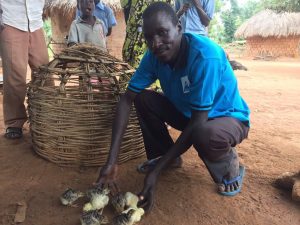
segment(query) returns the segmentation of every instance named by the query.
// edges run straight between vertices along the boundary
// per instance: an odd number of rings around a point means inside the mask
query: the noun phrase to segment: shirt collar
[[[102,10],[104,10],[104,6],[105,6],[103,2],[100,0],[98,4],[97,3],[96,7]]]
[[[76,23],[86,23],[85,20],[84,20],[79,16],[78,18],[77,16]],[[98,18],[94,16],[96,20],[95,19],[95,24],[99,24],[97,23],[101,24],[100,18],[99,20]]]
[[[177,70],[186,67],[187,63],[188,53],[189,48],[188,47],[188,42],[187,38],[183,33],[180,46],[179,55],[178,55],[174,65],[173,68],[173,69]]]
[[[76,23],[79,23],[84,22],[84,21],[79,15],[76,19]]]

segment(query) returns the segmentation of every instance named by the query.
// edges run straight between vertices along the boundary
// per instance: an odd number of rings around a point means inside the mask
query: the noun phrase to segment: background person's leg
[[[169,133],[165,123],[167,123],[173,127],[179,130],[183,130],[188,123],[189,119],[179,112],[175,107],[166,97],[161,94],[157,93],[153,91],[146,90],[139,94],[138,94],[135,100],[135,105],[137,112],[143,136],[147,157],[149,159],[153,159],[163,155],[169,150],[174,143]]]
[[[1,48],[2,54],[4,83],[3,86],[4,93],[3,94],[3,106],[4,122],[6,127],[13,127],[22,128],[23,124],[27,121],[27,116],[24,103],[26,92],[26,79],[28,59],[28,41],[29,43],[28,33],[9,26],[6,26],[1,35]]]
[[[247,137],[249,128],[239,121],[233,118],[229,117],[223,117],[219,118],[216,118],[207,122],[205,126],[194,130],[193,144],[199,155],[204,162],[208,169],[213,179],[217,183],[222,183],[223,178],[231,179],[239,175],[239,161],[237,153],[234,147]]]

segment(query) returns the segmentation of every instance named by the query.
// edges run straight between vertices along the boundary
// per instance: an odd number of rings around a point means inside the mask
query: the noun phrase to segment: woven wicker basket
[[[100,166],[105,163],[108,155],[111,139],[111,128],[116,105],[120,96],[125,90],[130,77],[134,71],[129,65],[92,46],[84,45],[78,45],[66,49],[46,66],[42,66],[34,74],[33,79],[28,88],[28,108],[30,127],[33,143],[34,150],[43,157],[55,163],[65,166]],[[132,108],[129,123],[123,139],[119,158],[119,162],[123,162],[140,156],[144,154],[144,145],[136,114],[133,106]]]

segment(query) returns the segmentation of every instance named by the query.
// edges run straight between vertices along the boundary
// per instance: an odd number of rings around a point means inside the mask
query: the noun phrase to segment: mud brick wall
[[[265,38],[257,36],[255,37],[248,38],[247,41],[246,54],[249,56],[266,56],[277,57],[281,56],[294,57],[300,57],[300,35],[298,36],[292,36],[280,38],[272,37]]]

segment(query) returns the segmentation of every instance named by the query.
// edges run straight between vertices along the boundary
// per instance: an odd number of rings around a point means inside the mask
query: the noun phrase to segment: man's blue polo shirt
[[[175,11],[177,12],[185,3],[189,3],[191,6],[180,18],[180,19],[182,26],[184,32],[187,32],[194,33],[207,36],[207,32],[206,27],[202,24],[198,14],[197,10],[192,1],[193,0],[175,0]],[[213,18],[214,11],[215,5],[215,1],[213,0],[198,0],[204,11],[206,13],[210,20]]]
[[[94,16],[95,16],[104,22],[105,28],[105,35],[107,35],[108,29],[116,25],[117,23],[113,12],[112,9],[105,4],[101,1],[95,6]],[[81,13],[78,9],[76,12],[76,17],[78,17],[82,14]]]
[[[187,40],[187,59],[186,66],[182,68],[174,70],[167,64],[161,62],[148,50],[145,54],[138,68],[128,84],[128,89],[138,93],[148,87],[157,79],[159,80],[164,94],[175,106],[179,111],[189,118],[191,117],[192,110],[208,111],[208,118],[225,117],[232,117],[249,124],[249,116],[250,112],[246,103],[239,94],[237,80],[224,52],[222,48],[206,37],[189,33],[184,34]]]

